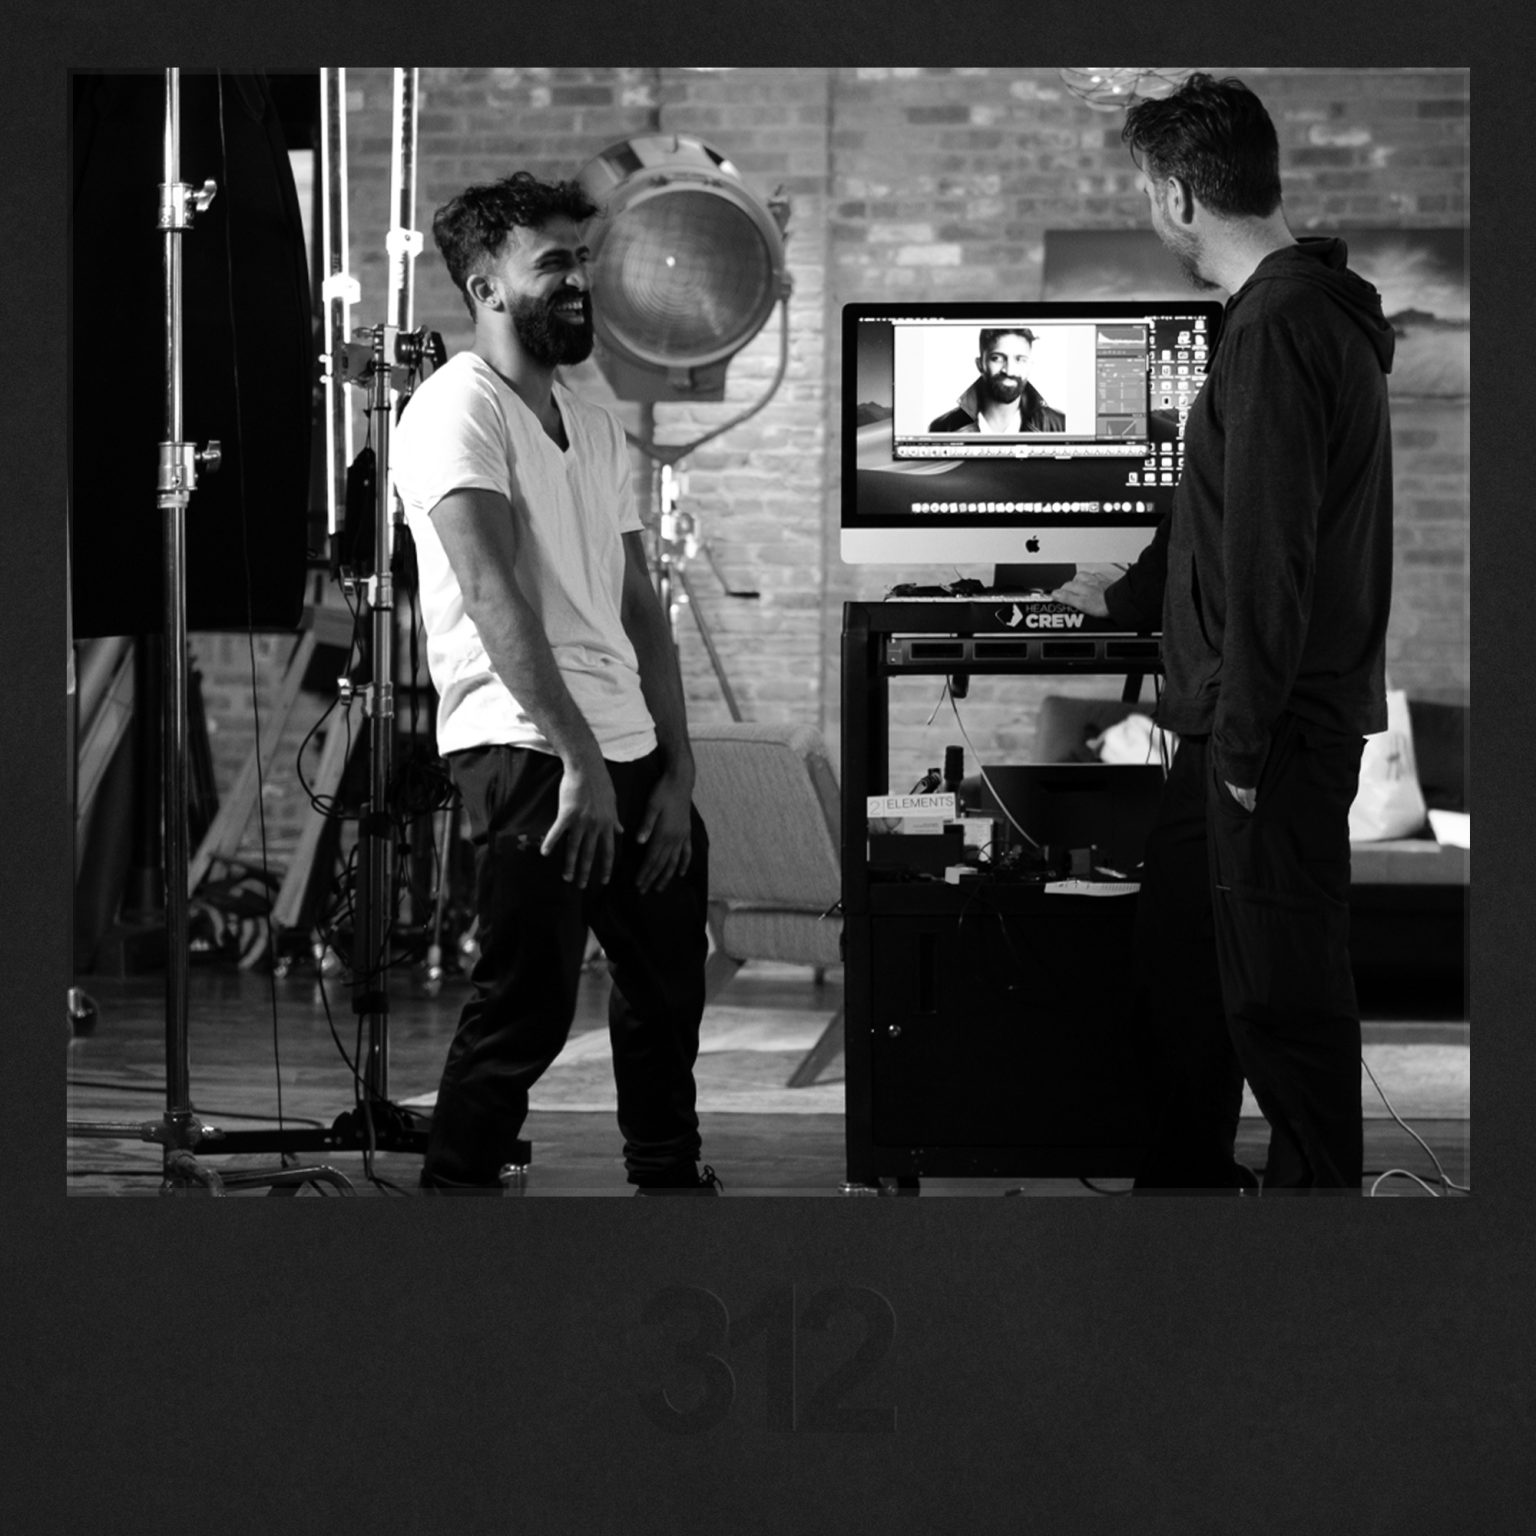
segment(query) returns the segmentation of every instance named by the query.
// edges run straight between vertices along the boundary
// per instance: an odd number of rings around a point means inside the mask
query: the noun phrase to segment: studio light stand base
[[[216,1149],[222,1156],[274,1151],[297,1152],[365,1153],[388,1152],[422,1155],[426,1147],[429,1117],[389,1101],[377,1100],[338,1115],[328,1129],[303,1128],[290,1131],[223,1131],[216,1133]]]
[[[267,1187],[272,1194],[297,1194],[305,1184],[326,1184],[345,1194],[355,1194],[355,1188],[347,1177],[329,1166],[297,1166],[285,1164],[275,1168],[216,1171],[200,1162],[195,1150],[206,1143],[210,1150],[222,1153],[243,1150],[226,1145],[229,1135],[203,1122],[194,1112],[168,1112],[160,1121],[68,1123],[67,1136],[82,1139],[138,1140],[164,1147],[163,1178],[160,1191],[163,1195],[194,1194],[220,1196],[236,1189]],[[264,1139],[261,1147],[242,1149],[272,1151],[272,1141]]]

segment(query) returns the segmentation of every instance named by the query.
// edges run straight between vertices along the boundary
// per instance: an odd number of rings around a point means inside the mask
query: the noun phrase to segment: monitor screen
[[[982,784],[982,803],[989,808],[1002,807],[1038,846],[1046,864],[1063,873],[1072,849],[1090,847],[1098,849],[1101,863],[1124,875],[1134,875],[1142,864],[1146,842],[1160,808],[1164,775],[1159,764],[1058,764],[988,765]]]
[[[1216,301],[1145,301],[848,305],[843,310],[843,455],[841,555],[849,564],[1037,565],[1129,563],[1139,553],[1170,506],[1182,466],[1184,424],[1215,342],[1223,307]]]

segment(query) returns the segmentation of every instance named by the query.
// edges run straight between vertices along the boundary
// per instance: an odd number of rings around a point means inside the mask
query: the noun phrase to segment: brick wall
[[[896,579],[945,580],[954,572],[846,568],[838,558],[838,316],[843,304],[860,300],[1030,298],[1039,295],[1048,229],[1143,227],[1145,208],[1119,137],[1120,115],[1093,111],[1066,91],[1054,70],[840,69],[836,70],[423,69],[417,226],[428,231],[432,210],[464,185],[524,166],[543,176],[569,175],[609,143],[660,127],[697,134],[730,158],[761,199],[782,186],[790,201],[790,358],[785,382],[761,412],[687,458],[687,502],[729,584],[760,590],[758,601],[728,598],[703,558],[689,569],[698,605],[746,717],[817,723],[837,752],[840,606],[849,598],[876,598]],[[1466,226],[1468,215],[1468,77],[1464,71],[1239,71],[1264,98],[1279,128],[1286,206],[1293,228]],[[1398,517],[1397,594],[1388,652],[1393,681],[1422,697],[1468,699],[1468,400],[1394,399]],[[390,71],[349,70],[353,266],[364,290],[359,325],[382,314],[390,123]],[[778,316],[730,366],[725,402],[655,407],[656,441],[682,445],[760,400],[778,365]],[[1015,756],[1027,749],[1036,702],[1057,680],[976,680],[961,710],[971,741],[983,755]],[[248,661],[221,637],[198,637],[221,786],[232,778],[248,728]],[[890,781],[902,789],[959,738],[948,706],[927,725],[939,695],[936,679],[894,690]],[[416,323],[442,332],[451,352],[469,343],[468,318],[428,239],[416,269]],[[727,711],[693,618],[684,612],[678,633],[693,718],[723,718]],[[275,787],[268,801],[280,839],[293,824],[292,797]],[[588,364],[579,386],[614,403],[601,374]],[[651,473],[636,455],[636,493],[650,510]],[[640,430],[639,407],[615,403],[630,429]],[[264,677],[275,675],[277,651],[265,648]],[[1113,691],[1116,685],[1083,683],[1068,691]]]

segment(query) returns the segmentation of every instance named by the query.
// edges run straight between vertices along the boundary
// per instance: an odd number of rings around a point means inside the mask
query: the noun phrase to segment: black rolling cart
[[[889,679],[902,674],[1119,674],[1133,699],[1144,674],[1160,669],[1160,642],[1054,609],[985,597],[969,600],[846,603],[842,644],[842,785],[847,1193],[918,1192],[922,1177],[1113,1177],[1134,1175],[1147,1136],[1147,1061],[1132,1015],[1131,957],[1136,895],[1082,896],[1047,893],[1041,884],[978,876],[956,885],[871,871],[867,854],[866,796],[887,793]]]

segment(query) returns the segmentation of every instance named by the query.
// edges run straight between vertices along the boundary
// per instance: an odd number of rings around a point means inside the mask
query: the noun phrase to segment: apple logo
[[[1026,539],[1025,547],[1028,552],[1033,553],[1038,553],[1040,549],[1040,542],[1038,537],[1032,536]]]

